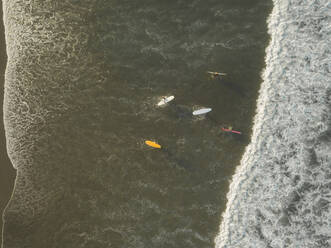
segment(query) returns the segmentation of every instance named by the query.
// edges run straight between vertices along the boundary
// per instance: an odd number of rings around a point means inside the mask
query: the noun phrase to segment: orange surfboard
[[[152,141],[148,140],[147,141],[146,139],[145,144],[151,147],[160,149],[162,147],[160,145]]]

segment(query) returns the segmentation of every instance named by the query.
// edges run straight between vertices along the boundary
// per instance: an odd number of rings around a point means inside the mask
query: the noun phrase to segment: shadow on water
[[[230,140],[234,140],[234,141],[246,146],[250,141],[250,137],[247,135],[242,133],[240,134],[229,132],[227,132],[220,130],[220,134],[222,137],[226,137]]]
[[[162,148],[161,150],[167,157],[170,161],[180,168],[182,168],[189,171],[194,171],[195,169],[191,162],[190,162],[178,157],[171,151],[167,148]]]
[[[248,144],[250,140],[248,136],[244,134],[239,134],[227,132],[223,132],[223,135],[226,135],[235,141],[242,144],[246,145]]]
[[[206,118],[214,124],[214,125],[221,126],[221,123],[217,120],[211,115],[207,115]]]
[[[184,119],[186,120],[193,117],[192,116],[191,110],[184,106],[179,105],[173,102],[172,101],[169,105],[171,110],[179,119]]]
[[[245,97],[246,95],[245,90],[238,84],[234,82],[231,78],[223,77],[222,78],[218,78],[214,79],[216,82],[221,84],[238,94],[242,97]]]

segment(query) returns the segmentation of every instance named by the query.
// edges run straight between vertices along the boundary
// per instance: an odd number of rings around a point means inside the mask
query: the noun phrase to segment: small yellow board
[[[146,139],[145,144],[154,148],[156,148],[160,149],[162,147],[160,145],[152,141],[148,140],[147,141]]]

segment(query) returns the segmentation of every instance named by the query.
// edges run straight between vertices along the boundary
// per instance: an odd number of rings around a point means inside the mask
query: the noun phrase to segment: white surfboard
[[[228,75],[225,73],[217,72],[207,71],[207,73],[213,75],[218,76],[222,75],[223,76]]]
[[[194,115],[198,115],[205,114],[211,111],[213,109],[209,108],[204,108],[200,109],[195,111],[194,110],[192,114]]]
[[[173,96],[167,96],[169,97],[165,97],[156,105],[160,106],[165,104],[171,101],[176,97]]]

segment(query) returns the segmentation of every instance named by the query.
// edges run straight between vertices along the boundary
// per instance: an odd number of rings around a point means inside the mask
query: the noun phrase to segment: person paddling
[[[216,72],[207,71],[208,74],[210,75],[211,79],[221,78],[221,76],[223,76],[228,75],[226,73]]]
[[[239,131],[234,131],[230,125],[226,130],[226,128],[222,128],[223,131],[237,134],[241,134],[241,132]]]

